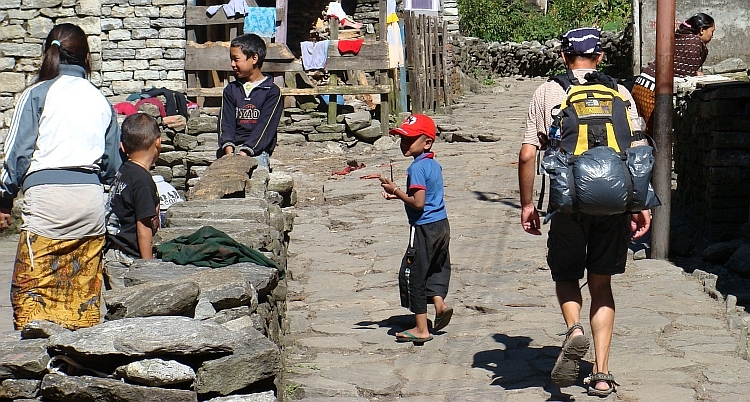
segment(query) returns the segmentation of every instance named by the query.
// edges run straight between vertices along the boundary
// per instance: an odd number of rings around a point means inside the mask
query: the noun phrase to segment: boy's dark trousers
[[[399,273],[399,285],[401,305],[416,314],[427,313],[427,304],[432,302],[434,296],[446,297],[450,279],[450,259],[449,252],[450,230],[448,219],[444,219],[439,221],[411,227],[409,246],[403,258]]]

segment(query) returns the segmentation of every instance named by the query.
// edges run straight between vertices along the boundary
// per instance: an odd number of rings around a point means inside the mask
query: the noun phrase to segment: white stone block
[[[159,36],[159,31],[155,29],[149,28],[147,29],[136,29],[132,30],[132,39],[151,39],[158,38]]]
[[[71,8],[44,8],[40,10],[41,15],[51,18],[62,18],[75,16],[75,11]]]
[[[28,20],[32,19],[36,17],[40,14],[40,10],[24,10],[12,9],[7,11],[7,18],[11,19]]]
[[[164,18],[177,18],[179,19],[184,18],[185,12],[185,6],[181,5],[172,5],[166,6],[161,7],[160,12],[160,16]]]
[[[143,40],[131,40],[127,41],[123,41],[118,43],[118,48],[120,48],[141,49],[145,47],[145,41]]]
[[[63,18],[56,21],[57,24],[66,23],[70,23],[78,26],[88,35],[97,35],[101,33],[101,29],[100,18],[91,16],[90,17],[78,18],[80,17]]]
[[[174,48],[170,49],[166,49],[164,53],[163,57],[167,59],[184,59],[186,55],[186,53],[185,49],[177,49]]]
[[[123,69],[127,71],[132,71],[148,69],[149,67],[149,62],[146,60],[124,60],[124,62],[122,68]]]
[[[101,52],[102,48],[102,42],[100,37],[98,36],[88,36],[87,39],[88,45],[89,43],[90,52],[97,52],[97,53]]]
[[[123,19],[123,27],[127,29],[141,29],[150,28],[151,26],[150,18],[146,17],[131,17]]]
[[[27,57],[40,57],[42,54],[42,44],[28,44],[6,43],[0,43],[0,51],[4,56]]]
[[[26,35],[26,30],[22,26],[18,25],[8,25],[0,27],[0,41],[7,41],[5,40],[24,38]]]
[[[158,18],[160,15],[160,10],[158,7],[148,6],[136,6],[134,12],[136,17],[141,17]]]
[[[62,0],[21,0],[21,9],[38,9],[42,8],[55,7],[59,6],[62,2]]]
[[[131,6],[126,7],[118,6],[113,6],[112,8],[111,17],[117,18],[121,18],[134,17],[134,7],[129,7]]]
[[[158,31],[159,33],[159,38],[162,39],[182,40],[186,39],[186,34],[185,29],[181,28],[163,28]]]
[[[137,49],[135,53],[135,59],[160,59],[163,54],[163,50],[160,48],[149,48],[145,49]]]
[[[168,71],[166,75],[166,79],[171,80],[185,80],[185,74],[184,70],[179,70],[181,71]]]
[[[75,10],[78,15],[97,16],[101,16],[101,5],[99,0],[77,0]]]
[[[166,70],[184,70],[185,66],[184,60],[172,60],[161,59],[157,60],[154,60],[150,62],[151,67],[160,67]]]
[[[158,28],[185,27],[185,20],[180,18],[158,18],[151,21],[153,27]]]
[[[20,8],[21,4],[21,0],[0,0],[0,9],[16,9]]]
[[[108,32],[108,39],[111,41],[117,41],[130,40],[131,38],[131,31],[127,29],[115,29]]]
[[[148,80],[159,80],[161,77],[159,73],[159,71],[149,70],[138,70],[133,73],[133,78],[135,79]]]
[[[185,81],[171,80],[161,80],[157,81],[146,81],[146,87],[154,87],[158,88],[163,87],[174,91],[181,92],[186,92],[187,89]]]
[[[26,85],[25,78],[25,74],[21,73],[9,72],[0,72],[0,91],[4,92],[8,92],[12,93],[21,92],[25,89]]]
[[[185,48],[186,42],[185,40],[158,39],[146,39],[146,47],[153,48]]]
[[[12,70],[15,66],[16,62],[15,63],[15,58],[11,57],[4,57],[0,58],[0,71],[8,71]]]
[[[130,81],[116,81],[112,82],[112,92],[116,95],[126,94],[139,93],[144,89],[144,82],[142,81],[128,80]]]
[[[123,61],[121,60],[110,60],[106,61],[104,61],[103,60],[101,69],[103,72],[116,71],[122,71],[123,69]]]
[[[123,25],[121,19],[113,18],[105,18],[101,19],[101,27],[102,31],[108,31],[116,29],[121,29]]]

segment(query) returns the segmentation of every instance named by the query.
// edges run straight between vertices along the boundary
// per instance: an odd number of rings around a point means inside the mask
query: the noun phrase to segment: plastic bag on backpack
[[[610,147],[602,146],[590,149],[576,157],[556,149],[547,149],[540,165],[550,179],[550,192],[548,213],[544,220],[546,224],[555,212],[571,213],[578,212],[590,215],[606,216],[639,211],[661,205],[650,184],[654,161],[652,148],[647,146],[627,148],[624,159]]]

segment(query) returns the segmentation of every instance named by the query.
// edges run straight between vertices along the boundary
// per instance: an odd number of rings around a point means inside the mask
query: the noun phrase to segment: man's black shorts
[[[399,273],[399,288],[401,305],[409,309],[416,314],[427,313],[427,304],[432,302],[432,297],[437,296],[445,298],[448,291],[451,270],[449,253],[450,227],[447,218],[439,221],[422,225],[412,226],[410,236],[410,243],[403,258]]]
[[[593,216],[581,214],[570,214],[556,213],[552,218],[549,232],[547,261],[554,281],[576,280],[584,278],[584,268],[590,273],[602,275],[609,275],[620,274],[624,272],[627,258],[627,252],[631,237],[630,214],[607,216]]]

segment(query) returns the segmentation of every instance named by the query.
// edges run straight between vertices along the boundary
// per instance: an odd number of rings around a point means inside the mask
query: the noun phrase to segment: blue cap
[[[566,32],[562,37],[562,52],[568,54],[601,54],[600,30],[596,28],[578,28]]]

